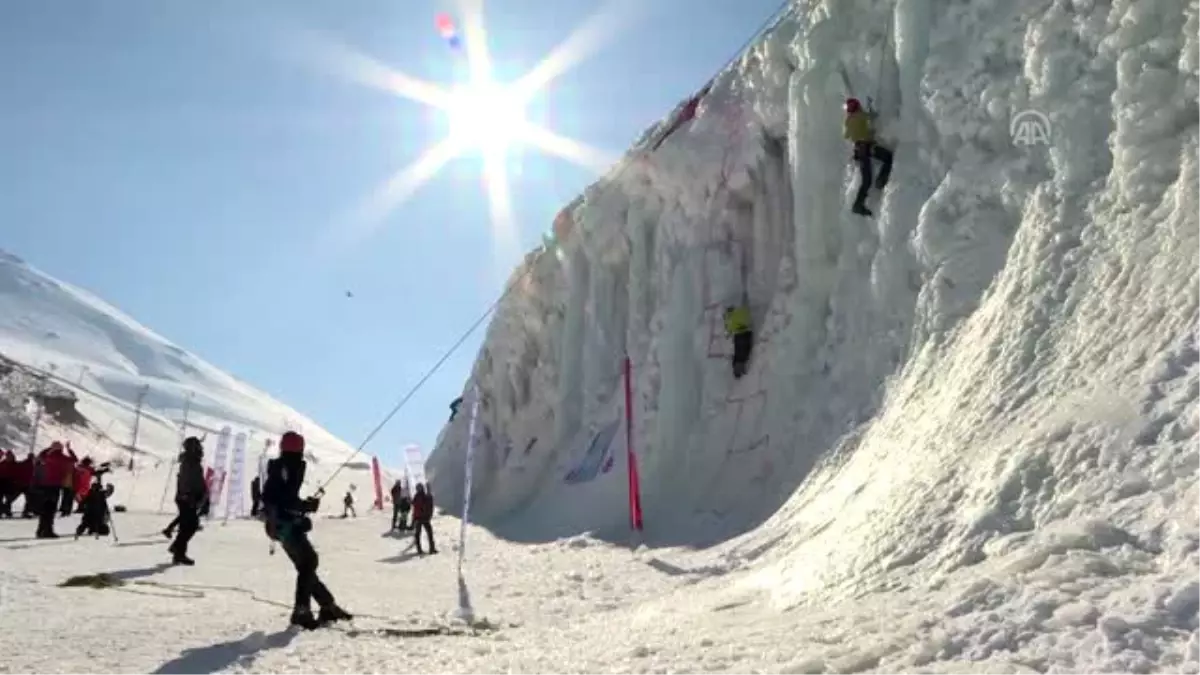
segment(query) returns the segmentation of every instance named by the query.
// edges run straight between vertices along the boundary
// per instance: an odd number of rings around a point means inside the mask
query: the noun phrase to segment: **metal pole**
[[[129,447],[130,453],[130,470],[134,468],[133,456],[136,451],[139,433],[140,421],[144,399],[148,393],[149,385],[145,385],[139,390],[136,407],[134,423],[132,428],[131,439]]]
[[[139,391],[137,401],[137,405],[135,411],[135,418],[132,430],[129,447],[130,457],[130,469],[134,474],[134,478],[130,492],[129,498],[130,506],[132,506],[134,493],[138,483],[136,479],[136,468],[134,456],[137,451],[137,444],[140,425],[140,421],[144,400],[149,390],[149,385],[144,385]]]
[[[190,412],[190,404],[195,392],[189,392],[184,402],[183,416],[181,426],[181,442],[187,436],[189,412]]]
[[[42,414],[42,404],[37,400],[36,395],[30,398],[34,402],[35,410],[33,424],[30,436],[29,451],[31,454],[36,452],[38,434],[40,425],[40,421]]]

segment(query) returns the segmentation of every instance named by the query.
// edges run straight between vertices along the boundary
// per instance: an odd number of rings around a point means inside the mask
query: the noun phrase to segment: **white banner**
[[[424,471],[424,459],[420,447],[414,444],[411,444],[404,447],[405,468],[409,483],[407,487],[410,492],[414,489],[417,483],[425,483],[426,479]]]
[[[210,516],[215,513],[220,503],[223,494],[226,475],[226,468],[229,450],[232,438],[232,428],[226,424],[221,431],[212,461],[213,474],[210,486]]]
[[[259,487],[260,491],[265,485],[267,477],[267,464],[269,460],[269,455],[270,441],[268,441],[266,447],[261,455],[259,456],[257,470],[257,474],[259,481]]]
[[[245,516],[245,459],[248,437],[246,433],[240,432],[235,437],[227,487],[228,497],[226,501],[225,517],[226,521],[229,517],[240,518]]]
[[[461,578],[466,547],[465,545],[472,488],[473,461],[476,425],[479,406],[478,386],[471,391],[473,399],[469,426],[465,460],[464,477],[464,486],[462,514],[460,530],[460,540],[458,560],[458,573]]]

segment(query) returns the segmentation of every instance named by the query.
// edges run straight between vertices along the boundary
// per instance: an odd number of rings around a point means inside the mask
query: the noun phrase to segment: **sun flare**
[[[447,136],[422,153],[417,159],[388,178],[355,209],[350,222],[339,225],[339,232],[359,241],[371,235],[391,213],[451,161],[467,153],[478,153],[483,181],[488,198],[492,232],[509,247],[516,245],[517,231],[509,191],[508,154],[519,144],[599,173],[606,171],[617,157],[530,121],[526,112],[531,101],[551,83],[596,50],[644,5],[637,0],[606,0],[600,8],[524,76],[509,84],[494,81],[483,20],[482,0],[459,0],[463,14],[465,55],[470,71],[469,83],[451,88],[404,74],[324,35],[305,42],[305,58],[316,55],[321,66],[332,68],[345,78],[424,104],[444,114],[449,128]]]
[[[453,91],[447,112],[450,124],[450,135],[470,145],[489,151],[505,151],[521,138],[527,125],[525,103],[513,90],[495,82],[484,82],[461,87]]]

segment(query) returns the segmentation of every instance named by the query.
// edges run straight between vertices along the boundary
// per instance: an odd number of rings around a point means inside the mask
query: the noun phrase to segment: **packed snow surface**
[[[343,605],[364,615],[352,631],[284,631],[293,578],[285,558],[269,555],[258,524],[211,522],[192,545],[197,567],[164,569],[160,521],[139,513],[117,522],[122,541],[20,541],[32,524],[0,522],[1,635],[21,636],[2,666],[13,670],[575,672],[1195,672],[1200,669],[1200,557],[1198,279],[1198,13],[1196,3],[1179,1],[798,0],[768,35],[717,76],[697,113],[651,153],[666,118],[555,223],[560,246],[528,255],[490,328],[457,418],[446,427],[428,465],[441,508],[461,512],[467,449],[475,451],[464,579],[482,629],[401,638],[372,630],[386,626],[445,627],[460,598],[453,559],[459,523],[447,515],[435,522],[443,554],[415,559],[378,516],[316,522],[322,572]],[[871,220],[847,212],[855,182],[840,126],[847,88],[879,107],[882,140],[895,148],[896,168]],[[748,375],[734,382],[720,311],[740,300],[753,310],[756,341]],[[632,362],[632,439],[639,463],[645,532],[628,533],[623,358]],[[102,572],[127,580],[119,589],[58,588],[68,576]],[[1046,115],[1045,144],[1017,145],[1028,109]],[[53,641],[65,631],[103,624],[71,647]],[[468,438],[476,389],[480,392],[475,438]]]

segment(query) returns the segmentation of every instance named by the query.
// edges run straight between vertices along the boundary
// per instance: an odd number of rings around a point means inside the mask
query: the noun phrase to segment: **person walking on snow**
[[[352,516],[356,518],[356,512],[354,506],[354,501],[352,491],[352,489],[346,491],[346,493],[343,499],[344,510],[343,511],[342,518],[344,519]]]
[[[892,167],[893,155],[891,151],[876,142],[873,122],[876,115],[873,111],[863,110],[860,101],[855,98],[848,98],[845,103],[844,138],[853,142],[853,159],[858,165],[860,176],[860,183],[852,209],[853,213],[869,217],[873,215],[865,204],[872,183],[873,167],[873,160],[878,159],[882,165],[880,172],[875,182],[875,187],[882,191],[887,185]]]
[[[178,512],[178,532],[175,540],[168,549],[173,555],[173,564],[194,565],[194,561],[187,556],[189,542],[199,529],[199,511],[201,503],[207,498],[207,486],[204,478],[203,463],[203,447],[201,441],[194,436],[186,439],[183,444],[183,452],[180,456],[175,500]]]
[[[753,335],[751,317],[749,309],[743,305],[735,307],[731,306],[726,308],[724,318],[726,333],[732,338],[733,344],[732,368],[735,379],[739,379],[745,374],[753,345]]]
[[[337,605],[333,596],[317,574],[319,557],[308,538],[313,523],[307,514],[317,511],[319,507],[319,497],[300,499],[299,494],[306,471],[304,456],[305,440],[300,434],[290,431],[282,435],[279,445],[279,456],[268,463],[267,474],[262,494],[266,532],[269,538],[279,542],[293,564],[297,574],[293,609],[289,623],[311,630],[333,621],[353,619],[352,615]],[[311,605],[314,598],[320,607],[319,616],[313,617]]]
[[[412,499],[413,525],[415,546],[418,554],[424,555],[421,545],[421,535],[422,529],[426,532],[429,545],[429,553],[437,554],[431,523],[433,512],[433,497],[423,484],[418,483],[415,488],[415,493]]]

